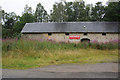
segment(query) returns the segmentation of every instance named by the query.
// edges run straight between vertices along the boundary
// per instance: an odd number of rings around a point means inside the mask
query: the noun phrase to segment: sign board
[[[73,35],[69,36],[69,39],[80,39],[80,36],[76,35]]]

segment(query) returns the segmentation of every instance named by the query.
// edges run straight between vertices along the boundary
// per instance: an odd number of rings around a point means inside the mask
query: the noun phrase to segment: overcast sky
[[[53,6],[54,3],[59,1],[61,0],[0,0],[0,5],[2,8],[4,10],[9,13],[10,12],[14,12],[18,15],[21,15],[24,10],[24,8],[26,4],[31,7],[32,7],[32,8],[35,12],[36,7],[39,2],[44,6],[45,10],[47,10],[48,14],[50,14],[50,10],[52,10]],[[90,4],[90,3],[94,4],[99,1],[102,2],[103,2],[104,6],[108,0],[84,0],[86,4]],[[67,2],[70,1],[74,1],[72,0],[66,0]]]

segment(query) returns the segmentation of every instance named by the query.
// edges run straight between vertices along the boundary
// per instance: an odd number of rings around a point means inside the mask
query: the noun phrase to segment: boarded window
[[[64,34],[68,36],[69,34],[70,33],[66,33]]]
[[[102,33],[102,36],[106,36],[106,33]]]
[[[49,36],[53,35],[51,34],[53,33],[48,33]]]
[[[83,35],[87,36],[88,34],[87,33],[83,33]]]

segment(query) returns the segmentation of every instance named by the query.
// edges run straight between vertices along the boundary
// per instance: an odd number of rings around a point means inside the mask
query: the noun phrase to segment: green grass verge
[[[91,47],[84,48],[82,44],[71,44],[55,43],[47,42],[29,41],[23,41],[21,40],[17,42],[3,42],[3,45],[2,65],[3,68],[14,69],[24,69],[40,67],[49,65],[64,64],[75,64],[73,63],[83,64],[87,63],[92,64],[96,63],[113,62],[117,62],[118,60],[118,50],[117,48],[107,49],[102,49],[104,50],[98,49]]]
[[[30,50],[32,51],[25,53],[21,54],[20,55],[21,51],[17,51],[16,53],[11,51],[7,53],[9,54],[11,55],[5,56],[4,55],[2,59],[3,63],[3,68],[14,69],[23,69],[39,67],[50,65],[62,64],[75,63],[81,64],[88,63],[92,64],[95,63],[113,62],[117,62],[118,58],[118,50],[104,50],[88,49],[79,49],[75,50],[62,50],[48,51],[50,50],[42,51],[43,50],[38,51]],[[12,55],[14,54],[18,53],[17,54],[19,55]]]

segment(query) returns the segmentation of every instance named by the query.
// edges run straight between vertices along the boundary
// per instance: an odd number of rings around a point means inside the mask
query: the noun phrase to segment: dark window
[[[69,33],[64,33],[67,35],[69,35]]]
[[[49,36],[53,35],[51,34],[53,33],[48,33]]]
[[[103,36],[106,36],[106,33],[102,33]]]
[[[87,35],[87,33],[82,34],[85,35]]]

